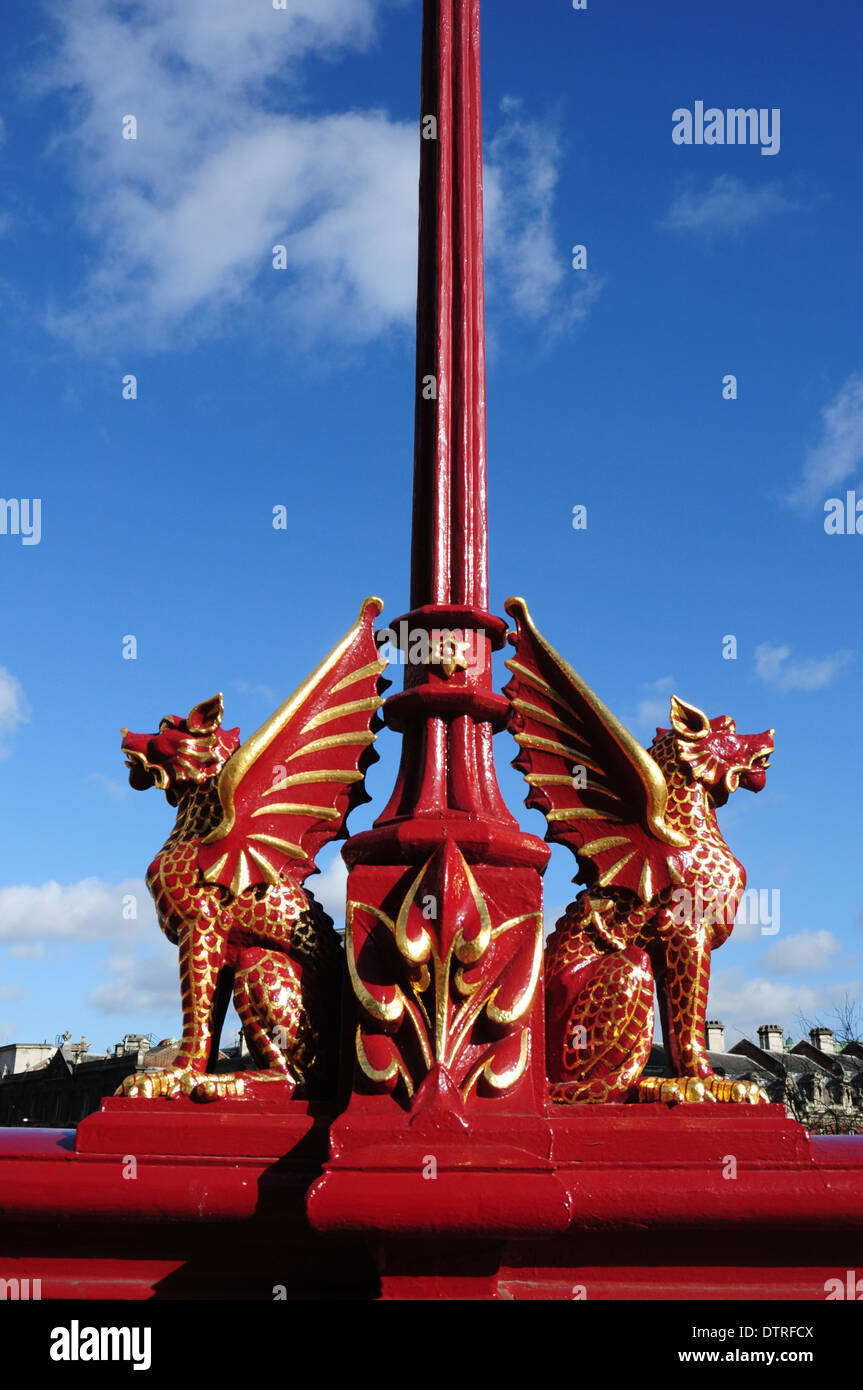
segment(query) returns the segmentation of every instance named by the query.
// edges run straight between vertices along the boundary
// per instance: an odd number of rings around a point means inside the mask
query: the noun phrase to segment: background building
[[[708,1055],[714,1071],[721,1076],[758,1083],[772,1101],[784,1104],[789,1116],[800,1121],[813,1133],[828,1134],[863,1133],[863,1044],[854,1040],[837,1047],[831,1028],[812,1027],[808,1038],[787,1048],[782,1027],[776,1024],[765,1024],[758,1028],[758,1045],[745,1038],[726,1051],[724,1023],[711,1019],[706,1026]],[[645,1075],[662,1075],[667,1071],[663,1046],[654,1045]]]
[[[855,1040],[838,1046],[831,1028],[811,1028],[808,1039],[787,1047],[783,1030],[778,1024],[765,1024],[758,1028],[758,1045],[745,1038],[726,1051],[724,1023],[712,1019],[706,1025],[708,1056],[717,1075],[758,1083],[773,1102],[784,1104],[789,1115],[817,1134],[863,1133],[863,1044]],[[0,1126],[72,1127],[99,1107],[103,1098],[114,1094],[126,1077],[137,1071],[169,1065],[179,1044],[177,1039],[164,1039],[154,1046],[146,1035],[129,1034],[109,1054],[91,1054],[85,1037],[73,1044],[66,1033],[61,1044],[12,1044],[0,1047]],[[250,1060],[242,1034],[237,1046],[220,1050],[218,1069],[242,1069]],[[667,1075],[664,1048],[655,1043],[644,1075]]]

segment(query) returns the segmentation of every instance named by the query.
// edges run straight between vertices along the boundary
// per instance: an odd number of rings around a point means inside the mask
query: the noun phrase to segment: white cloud
[[[397,325],[407,326],[413,312],[416,250],[415,210],[405,193],[416,184],[416,139],[410,128],[392,123],[383,113],[338,115],[318,119],[262,118],[249,112],[245,128],[212,150],[205,139],[179,188],[157,186],[153,195],[127,181],[94,201],[90,230],[110,248],[89,282],[83,302],[53,318],[53,327],[85,343],[109,331],[123,335],[137,322],[149,348],[164,346],[177,328],[190,328],[195,315],[198,331],[214,331],[239,306],[274,306],[306,340],[325,336],[346,344],[366,341]],[[273,246],[286,247],[287,270],[273,270]]]
[[[676,679],[670,675],[652,682],[644,683],[641,689],[646,693],[639,699],[634,713],[626,717],[624,722],[641,735],[648,735],[652,742],[657,726],[667,727],[669,720],[670,696],[676,686]]]
[[[776,645],[768,642],[760,644],[755,650],[755,673],[758,678],[784,693],[795,691],[809,693],[821,690],[829,686],[841,670],[845,669],[854,658],[853,653],[841,650],[819,659],[791,660],[792,649],[786,645]]]
[[[10,956],[16,959],[43,959],[46,953],[44,944],[41,941],[20,943],[7,947]]]
[[[863,463],[863,371],[849,376],[832,401],[821,410],[822,426],[821,440],[808,452],[804,463],[803,478],[791,497],[792,503],[803,504],[826,500],[825,494],[856,473]]]
[[[785,195],[779,183],[768,183],[749,188],[734,176],[725,174],[717,177],[706,191],[699,193],[686,191],[678,195],[659,224],[663,229],[678,231],[692,231],[709,237],[735,236],[779,213],[795,210],[800,206]]]
[[[136,1021],[141,1027],[152,1021],[152,1016],[175,1017],[177,1029],[181,1026],[181,1006],[177,950],[162,937],[160,949],[114,958],[108,963],[107,969],[112,978],[95,987],[87,997],[86,1003],[103,1014],[123,1016],[127,1030],[134,1031]]]
[[[88,773],[88,779],[98,785],[110,801],[115,803],[125,799],[131,790],[129,785],[98,772]]]
[[[266,684],[256,684],[245,681],[238,681],[234,683],[237,690],[242,694],[259,698],[269,701],[275,701],[277,698],[277,693],[272,687]]]
[[[320,874],[309,878],[306,885],[340,931],[344,926],[347,889],[347,869],[339,852]]]
[[[39,92],[65,91],[75,113],[54,144],[72,178],[81,224],[98,249],[79,300],[51,313],[50,327],[89,348],[133,334],[137,347],[163,348],[185,335],[228,331],[246,315],[269,317],[273,332],[304,344],[317,338],[348,347],[414,324],[415,309],[418,140],[415,124],[395,122],[383,111],[308,114],[298,94],[303,59],[368,45],[388,0],[291,0],[289,10],[211,0],[205,6],[165,0],[152,12],[136,4],[119,12],[111,0],[81,0],[73,6],[53,4],[61,41],[55,60],[33,80]],[[551,217],[560,152],[550,128],[528,120],[509,102],[504,123],[492,141],[486,179],[489,262],[506,306],[527,319],[558,327],[584,316],[600,285],[574,273],[553,235]],[[137,117],[138,139],[122,139],[123,116]],[[273,270],[273,246],[286,247],[287,269]]]
[[[485,182],[486,242],[493,287],[498,284],[517,312],[529,322],[544,321],[544,326],[558,331],[587,316],[602,287],[602,280],[589,271],[575,272],[554,228],[553,210],[561,158],[560,145],[552,122],[528,119],[519,100],[507,97],[501,107],[504,120],[489,143]]]
[[[736,1031],[757,1040],[757,1027],[767,1023],[779,1023],[787,1031],[794,1031],[794,1020],[800,1015],[806,1016],[825,1006],[824,992],[803,984],[779,982],[761,977],[746,978],[741,967],[713,971],[709,994],[708,1017],[721,1020],[731,1032]],[[727,1036],[728,1046],[734,1042],[733,1036]]]
[[[776,942],[766,950],[762,958],[763,967],[774,973],[787,974],[804,973],[825,968],[832,963],[831,958],[843,950],[842,943],[833,934],[826,930],[800,932]]]
[[[10,751],[4,746],[4,740],[13,734],[19,724],[29,720],[30,710],[20,682],[6,668],[0,667],[0,759],[7,757]]]
[[[138,933],[144,924],[156,931],[150,897],[142,880],[130,879],[114,885],[93,877],[65,886],[52,880],[40,886],[20,885],[0,888],[0,942],[30,947],[41,941],[64,939],[95,940]],[[123,918],[124,899],[129,895],[136,896],[139,915],[137,922]]]
[[[74,6],[51,4],[60,39],[56,55],[32,80],[37,92],[67,94],[74,116],[54,142],[73,180],[81,224],[101,250],[79,301],[54,314],[50,325],[92,347],[109,333],[135,332],[149,347],[167,346],[178,328],[209,332],[242,302],[287,303],[308,322],[327,312],[326,329],[348,339],[369,337],[409,314],[405,287],[415,274],[415,254],[405,217],[409,202],[392,198],[392,186],[416,189],[417,131],[378,112],[315,116],[291,114],[283,107],[305,105],[300,88],[301,64],[311,53],[329,56],[369,45],[380,13],[396,0],[290,0],[287,11],[223,0],[191,5],[185,0],[118,7],[110,0],[80,0]],[[296,293],[296,276],[314,270],[315,303]],[[288,245],[290,270],[281,275],[272,269],[272,246]],[[127,114],[137,118],[137,140],[122,139],[122,121]]]

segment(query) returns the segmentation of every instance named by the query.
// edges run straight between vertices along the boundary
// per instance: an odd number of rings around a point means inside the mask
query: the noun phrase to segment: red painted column
[[[322,1229],[420,1230],[463,1202],[461,1169],[507,1175],[500,1184],[485,1182],[484,1230],[519,1230],[548,1204],[551,1227],[564,1219],[565,1199],[539,1155],[548,1152],[543,1034],[541,876],[550,853],[543,842],[522,831],[502,800],[494,768],[493,733],[504,728],[508,702],[493,689],[491,653],[505,644],[506,623],[488,612],[488,573],[480,27],[479,0],[427,0],[424,7],[414,489],[411,610],[391,623],[405,668],[404,690],[387,700],[383,717],[403,738],[400,770],[391,799],[372,829],[351,838],[344,851],[349,873],[346,943],[353,992],[351,1101],[333,1130],[331,1162],[309,1197],[309,1217]],[[531,1169],[533,1181],[517,1193],[516,1171]],[[441,1168],[440,1181],[430,1183],[424,1165]]]
[[[445,833],[488,862],[545,867],[548,852],[540,841],[522,834],[502,800],[494,769],[492,733],[503,726],[508,703],[492,688],[491,651],[504,646],[506,623],[488,613],[488,551],[486,489],[486,415],[479,0],[431,0],[424,6],[415,439],[411,611],[391,624],[406,663],[404,693],[391,697],[386,708],[387,724],[404,734],[401,767],[394,793],[372,832],[352,838],[345,851],[349,863],[405,858],[437,847]],[[438,660],[423,660],[422,636],[449,630],[464,642],[463,661],[450,675]]]

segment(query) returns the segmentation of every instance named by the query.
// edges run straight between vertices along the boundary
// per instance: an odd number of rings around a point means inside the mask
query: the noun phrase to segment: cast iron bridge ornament
[[[738,789],[764,786],[773,731],[749,737],[678,698],[649,751],[639,745],[536,628],[522,599],[505,604],[514,629],[504,693],[492,686],[491,653],[506,647],[508,624],[488,612],[479,31],[479,0],[425,0],[424,16],[415,482],[411,611],[382,630],[382,601],[368,598],[343,640],[245,743],[224,721],[220,695],[163,719],[154,734],[123,733],[132,786],[162,788],[178,819],[147,873],[162,928],[179,949],[184,1033],[173,1066],[135,1076],[72,1133],[33,1127],[0,1131],[0,1215],[20,1285],[51,1275],[42,1296],[102,1299],[109,1288],[131,1297],[470,1299],[819,1299],[854,1294],[863,1204],[861,1140],[813,1136],[751,1087],[712,1075],[703,1040],[711,951],[727,937],[746,877],[721,836],[715,812]],[[382,720],[403,739],[396,789],[372,828],[348,840],[347,949],[305,886],[323,844],[344,834],[349,811],[360,802]],[[520,828],[503,803],[494,772],[493,737],[513,735],[532,805],[576,858],[582,888],[543,952],[541,882],[550,848]],[[256,1067],[226,1075],[212,1062],[231,985]],[[654,986],[673,1074],[664,1080],[643,1076],[653,1032]],[[385,698],[386,647],[396,639],[407,655],[404,690]]]
[[[710,1068],[704,1036],[711,951],[728,937],[746,877],[720,833],[715,812],[738,786],[761,790],[773,745],[772,730],[752,737],[672,696],[669,725],[646,752],[538,632],[522,599],[506,603],[516,630],[488,611],[488,568],[482,146],[479,0],[426,0],[423,23],[414,497],[410,611],[374,635],[382,601],[367,598],[352,629],[295,694],[247,741],[223,727],[220,695],[162,721],[156,734],[123,734],[132,785],[161,787],[177,811],[177,824],[147,873],[162,928],[180,950],[184,1037],[173,1066],[129,1078],[122,1089],[131,1098],[332,1097],[335,1087],[341,958],[331,924],[303,886],[324,843],[346,834],[347,815],[360,800],[380,721],[402,736],[401,765],[390,801],[370,829],[347,840],[343,853],[349,867],[345,945],[350,990],[341,1039],[347,1109],[333,1131],[333,1156],[338,1160],[340,1125],[378,1143],[376,1125],[404,1123],[412,1136],[490,1126],[489,1135],[534,1126],[535,1152],[543,1150],[547,1102],[698,1101],[762,1103],[757,1086],[721,1079]],[[573,851],[584,890],[559,923],[545,956],[547,995],[543,1000],[542,878],[550,850],[520,827],[504,803],[495,774],[493,737],[508,728],[515,738],[532,805],[548,819],[548,835]],[[230,982],[257,1070],[224,1075],[212,1067]],[[654,988],[673,1076],[643,1079],[654,1028]],[[403,646],[405,689],[384,699],[385,645]],[[515,649],[504,694],[494,690],[491,657],[509,638]]]

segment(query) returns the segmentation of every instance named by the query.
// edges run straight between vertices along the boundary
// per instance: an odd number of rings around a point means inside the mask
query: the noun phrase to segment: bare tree
[[[831,1027],[836,1044],[843,1046],[853,1042],[863,1042],[863,1006],[860,1001],[852,999],[846,992],[843,1003],[833,1008],[825,1023],[819,1016],[813,1020],[801,1015],[797,1016],[796,1023],[806,1037],[814,1027]]]
[[[846,993],[843,1003],[834,1009],[832,1015],[835,1022],[834,1031],[835,1040],[844,1044],[863,1041],[863,1007],[859,1001],[854,1000]]]

